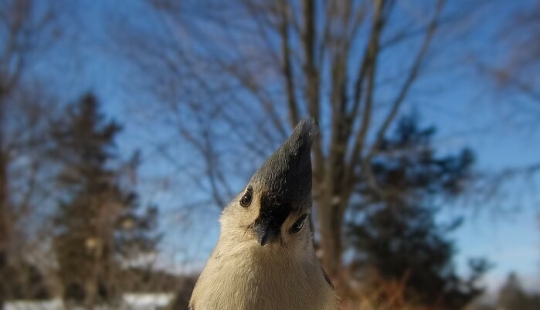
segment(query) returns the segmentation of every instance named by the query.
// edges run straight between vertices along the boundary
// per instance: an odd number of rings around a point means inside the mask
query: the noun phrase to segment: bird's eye
[[[308,216],[308,214],[304,214],[293,224],[290,230],[291,233],[297,233],[303,228],[305,221]]]
[[[249,206],[251,204],[252,198],[252,190],[250,186],[241,198],[240,201],[240,205],[245,208]]]

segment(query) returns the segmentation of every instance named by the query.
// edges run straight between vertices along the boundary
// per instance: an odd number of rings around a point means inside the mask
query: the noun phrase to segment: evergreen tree
[[[505,283],[502,287],[499,292],[497,303],[497,309],[506,310],[511,310],[515,309],[524,310],[535,310],[540,309],[540,295],[528,294],[523,289],[517,275],[514,273],[510,273]]]
[[[156,233],[156,207],[149,207],[144,214],[138,211],[139,205],[136,193],[130,188],[131,184],[126,175],[136,169],[138,156],[128,163],[120,161],[114,141],[121,129],[118,123],[108,120],[99,112],[99,103],[93,95],[89,94],[81,98],[79,102],[66,108],[65,114],[53,124],[52,134],[55,146],[50,155],[60,164],[57,181],[62,197],[53,220],[56,231],[54,246],[59,265],[59,274],[64,287],[64,298],[80,302],[84,301],[88,309],[92,308],[96,302],[112,301],[118,292],[114,279],[124,261],[155,250],[159,237]]]
[[[352,268],[357,277],[376,274],[382,281],[400,283],[404,283],[405,289],[403,293],[407,302],[442,309],[460,309],[482,292],[476,281],[487,268],[486,262],[482,260],[471,260],[472,274],[471,279],[461,279],[456,273],[452,263],[455,252],[452,241],[447,238],[446,234],[459,226],[462,220],[458,219],[447,225],[439,225],[434,221],[438,208],[434,207],[437,198],[457,196],[461,191],[470,175],[473,156],[468,149],[455,156],[437,157],[430,142],[435,132],[433,128],[419,129],[416,117],[404,117],[391,137],[385,139],[381,146],[380,154],[369,163],[377,189],[373,189],[373,184],[361,184],[358,190],[361,198],[358,202],[358,214],[351,215],[348,227],[348,234],[353,255]]]

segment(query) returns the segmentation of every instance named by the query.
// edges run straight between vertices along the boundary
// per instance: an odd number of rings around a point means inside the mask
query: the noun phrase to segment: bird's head
[[[318,130],[314,120],[308,119],[300,121],[291,135],[266,161],[256,172],[241,192],[231,202],[224,211],[221,219],[222,225],[222,233],[231,235],[235,242],[239,241],[260,247],[273,247],[277,245],[282,247],[308,241],[311,233],[308,222],[312,203],[312,171],[310,154],[312,141]]]

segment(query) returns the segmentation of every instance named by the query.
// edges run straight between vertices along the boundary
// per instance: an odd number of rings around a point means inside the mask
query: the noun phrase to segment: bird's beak
[[[261,223],[255,225],[254,229],[257,239],[257,241],[261,247],[267,244],[278,240],[280,233],[280,227],[275,227],[275,225],[270,225],[270,223]]]

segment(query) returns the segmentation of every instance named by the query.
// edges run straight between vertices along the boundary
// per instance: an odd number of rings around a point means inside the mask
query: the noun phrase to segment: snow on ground
[[[123,298],[124,302],[128,307],[130,309],[162,309],[168,306],[172,300],[175,294],[168,294],[162,293],[164,294],[124,294]]]
[[[63,309],[63,305],[61,299],[53,299],[55,300],[35,302],[31,301],[20,301],[8,302],[5,306],[5,310],[56,310]]]
[[[161,294],[123,294],[123,302],[120,306],[114,307],[108,307],[104,306],[96,307],[97,310],[156,310],[165,309],[172,300],[174,296],[173,294],[168,294],[165,293]],[[8,302],[5,306],[5,310],[65,310],[66,308],[61,299],[52,299],[54,300],[42,301],[20,301]],[[70,308],[70,310],[82,310],[85,308]]]

